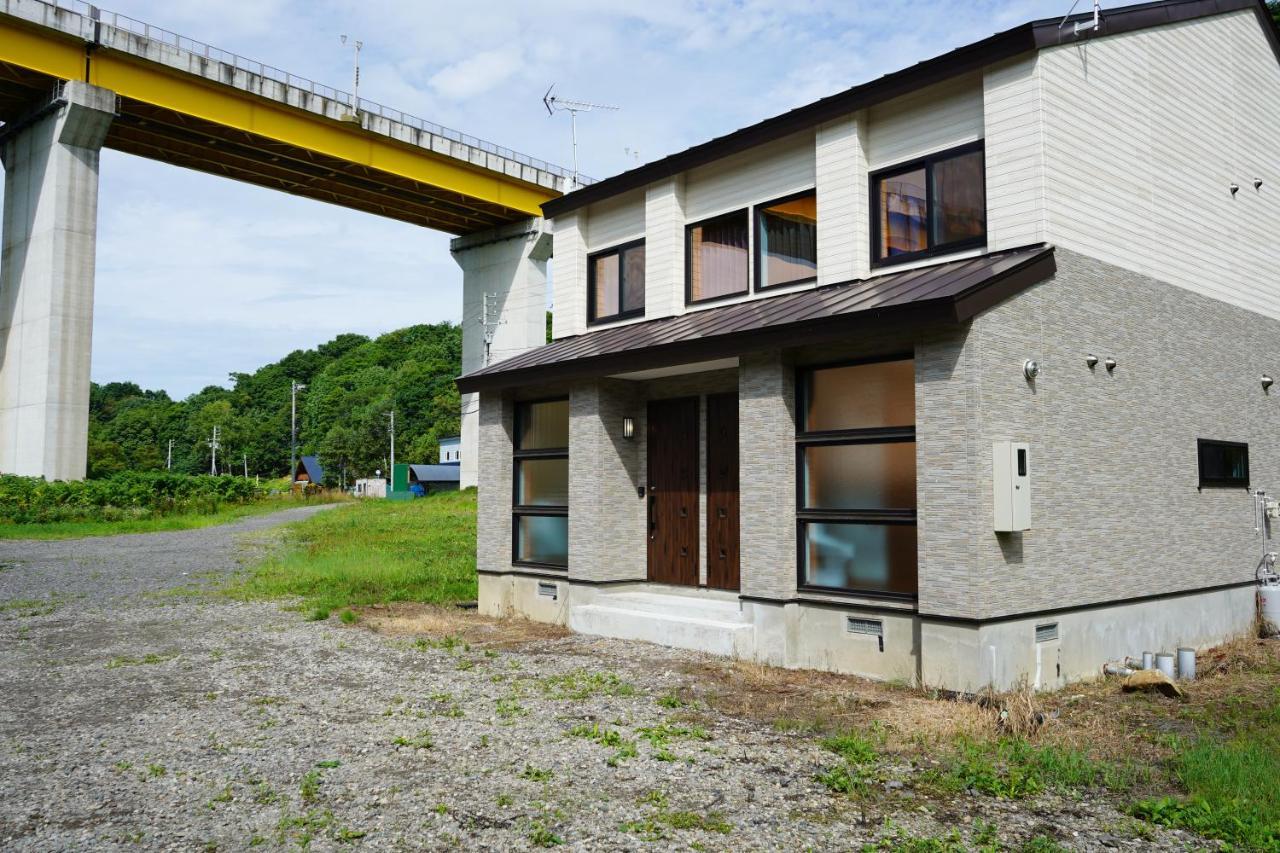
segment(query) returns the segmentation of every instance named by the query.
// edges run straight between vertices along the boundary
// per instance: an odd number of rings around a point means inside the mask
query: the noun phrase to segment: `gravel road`
[[[546,631],[514,639],[502,625],[480,624],[461,641],[442,631],[388,635],[333,619],[317,624],[277,604],[234,602],[212,591],[277,540],[277,525],[318,510],[308,507],[203,530],[52,542],[0,542],[0,848],[8,850],[127,849],[513,849],[562,844],[568,849],[848,849],[887,838],[950,833],[973,841],[985,821],[1013,848],[1037,834],[1077,849],[1187,847],[1188,836],[1140,829],[1110,806],[1050,796],[1014,804],[976,795],[941,804],[913,794],[909,767],[878,799],[872,814],[814,779],[836,762],[814,739],[669,698],[697,695],[697,668],[721,664],[691,653]]]

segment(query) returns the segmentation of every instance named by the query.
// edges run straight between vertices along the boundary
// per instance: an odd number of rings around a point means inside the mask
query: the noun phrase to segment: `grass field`
[[[234,596],[249,599],[297,597],[314,618],[326,618],[331,610],[352,606],[405,601],[443,604],[476,599],[475,550],[475,490],[442,493],[411,501],[361,501],[309,518],[288,527],[286,549],[254,569],[228,591]]]
[[[270,513],[310,503],[327,502],[322,499],[294,499],[283,497],[247,504],[229,505],[211,513],[183,513],[147,518],[139,518],[104,521],[76,521],[41,523],[0,523],[0,539],[29,539],[48,540],[185,530],[219,525],[247,517]]]

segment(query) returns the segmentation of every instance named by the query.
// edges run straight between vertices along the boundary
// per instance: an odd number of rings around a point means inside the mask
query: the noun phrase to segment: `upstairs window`
[[[817,225],[816,191],[809,191],[756,207],[756,290],[816,280],[817,249],[816,245]]]
[[[515,423],[513,525],[513,564],[562,569],[567,567],[568,548],[569,402],[563,399],[517,403]]]
[[[601,322],[643,315],[645,298],[645,246],[642,240],[590,255],[588,262],[588,322]]]
[[[986,242],[985,166],[983,144],[979,142],[875,173],[871,179],[873,206],[873,257],[877,265],[896,263],[964,249],[984,246]]]
[[[747,293],[749,286],[749,242],[748,213],[745,209],[688,225],[686,231],[687,302],[694,303],[718,299]]]

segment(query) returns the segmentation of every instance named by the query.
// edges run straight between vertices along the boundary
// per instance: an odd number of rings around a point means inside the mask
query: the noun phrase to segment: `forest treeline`
[[[97,478],[128,470],[165,470],[169,443],[173,439],[172,471],[191,474],[210,473],[210,440],[214,426],[219,428],[218,472],[255,476],[276,477],[288,474],[290,451],[290,386],[295,380],[308,386],[298,393],[298,437],[300,453],[319,455],[332,485],[345,473],[348,480],[386,468],[389,451],[387,411],[396,412],[396,458],[398,462],[436,462],[439,438],[458,434],[460,402],[454,381],[461,368],[461,330],[457,324],[416,325],[371,339],[358,334],[343,334],[313,349],[299,350],[252,373],[231,373],[230,387],[210,386],[182,400],[172,400],[165,392],[146,390],[131,382],[94,383],[90,394],[89,477]]]

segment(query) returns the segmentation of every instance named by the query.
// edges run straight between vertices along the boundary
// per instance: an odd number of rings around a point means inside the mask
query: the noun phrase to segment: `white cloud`
[[[442,69],[430,77],[429,84],[441,97],[457,100],[471,98],[488,91],[506,82],[522,66],[522,57],[518,48],[513,45],[509,48],[489,50],[477,53]]]

